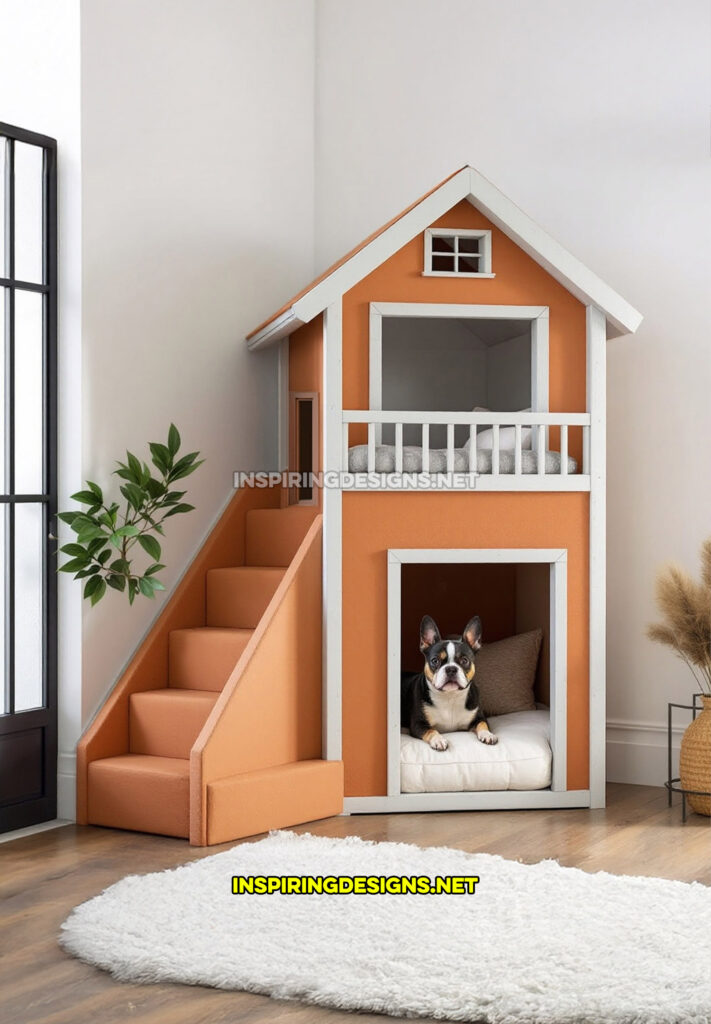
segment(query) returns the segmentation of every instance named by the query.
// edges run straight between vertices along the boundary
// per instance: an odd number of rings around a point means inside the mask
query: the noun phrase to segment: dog
[[[424,615],[420,627],[420,650],[425,658],[423,673],[401,673],[401,726],[408,728],[412,736],[424,740],[435,750],[442,751],[447,749],[449,743],[441,733],[472,730],[481,742],[491,745],[498,743],[498,738],[490,729],[480,706],[478,687],[474,684],[476,651],[481,647],[482,625],[479,617],[475,616],[468,622],[461,636],[441,638],[437,625],[430,616]]]

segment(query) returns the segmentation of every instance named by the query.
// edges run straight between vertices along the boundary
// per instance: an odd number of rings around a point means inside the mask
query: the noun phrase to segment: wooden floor
[[[109,976],[66,955],[55,942],[60,924],[73,907],[127,874],[160,871],[228,848],[195,849],[180,840],[73,825],[0,844],[0,1020],[5,1024],[73,1024],[139,1021],[143,1024],[260,1024],[265,1021],[288,1024],[382,1023],[385,1018],[366,1014],[353,1015],[246,994],[170,985],[141,986],[114,982]],[[528,862],[549,858],[590,871],[652,875],[711,884],[711,829],[709,820],[692,814],[682,826],[680,807],[667,808],[666,792],[657,788],[609,785],[607,810],[573,810],[375,815],[332,818],[295,829],[333,837],[357,835],[367,839],[400,841],[426,846],[447,845],[465,850],[494,853]]]

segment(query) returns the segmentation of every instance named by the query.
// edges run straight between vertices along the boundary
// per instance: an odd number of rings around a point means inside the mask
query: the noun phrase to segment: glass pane
[[[454,237],[434,236],[432,238],[432,248],[433,252],[439,252],[450,253],[454,251]]]
[[[465,257],[461,256],[458,259],[458,272],[463,273],[479,273],[480,271],[479,261],[480,257],[476,256],[469,256]]]
[[[435,271],[454,272],[454,256],[433,255],[432,260],[432,270]]]
[[[15,147],[15,279],[36,282],[42,282],[42,182],[43,150],[39,147],[16,142]]]
[[[37,494],[43,491],[43,376],[42,343],[42,313],[43,297],[39,294],[17,290],[15,296],[15,491],[19,494]]]
[[[468,237],[464,236],[459,238],[458,252],[463,253],[480,253],[481,238],[477,237]]]
[[[15,711],[21,711],[43,706],[43,652],[42,629],[43,574],[42,569],[44,508],[40,505],[20,503],[15,506],[15,599],[14,616],[15,638]]]
[[[7,493],[7,482],[5,478],[5,446],[4,441],[6,429],[5,403],[5,306],[7,299],[7,292],[6,288],[0,288],[0,493]]]
[[[5,177],[6,153],[8,142],[4,137],[0,136],[0,276],[7,276],[6,269],[4,244],[5,234]]]
[[[6,559],[5,555],[6,545],[6,527],[8,506],[3,504],[0,508],[0,714],[6,713],[5,698],[5,591]]]

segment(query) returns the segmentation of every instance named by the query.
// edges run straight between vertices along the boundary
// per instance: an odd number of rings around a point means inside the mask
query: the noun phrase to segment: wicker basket
[[[711,696],[702,696],[702,711],[687,728],[682,738],[680,753],[680,777],[681,785],[684,790],[691,790],[711,792]],[[711,816],[711,797],[690,795],[686,798],[692,810],[701,815]]]

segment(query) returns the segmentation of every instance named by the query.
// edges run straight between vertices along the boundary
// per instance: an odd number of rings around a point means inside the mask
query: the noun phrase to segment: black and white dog
[[[445,750],[449,743],[441,733],[473,730],[480,741],[486,744],[496,744],[499,738],[490,731],[479,703],[479,693],[474,681],[476,652],[481,646],[482,627],[480,618],[476,615],[467,624],[461,636],[448,637],[443,640],[433,619],[426,614],[420,624],[420,649],[425,659],[423,672],[418,674],[402,672],[401,677],[401,721],[414,737],[424,739],[434,750]]]

